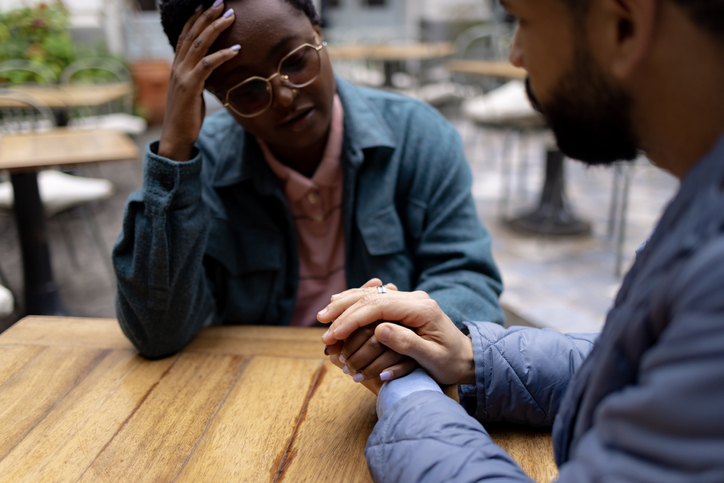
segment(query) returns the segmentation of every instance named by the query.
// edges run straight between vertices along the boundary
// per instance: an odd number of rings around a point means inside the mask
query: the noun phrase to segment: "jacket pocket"
[[[211,223],[211,227],[207,244],[206,254],[214,258],[226,268],[232,276],[236,276],[258,272],[275,271],[281,269],[282,259],[283,239],[279,234],[256,226],[245,226],[233,231],[225,220],[213,219]]]
[[[403,226],[393,204],[370,215],[359,223],[359,229],[367,247],[369,253],[374,256],[387,255],[404,251],[405,249],[405,243]]]

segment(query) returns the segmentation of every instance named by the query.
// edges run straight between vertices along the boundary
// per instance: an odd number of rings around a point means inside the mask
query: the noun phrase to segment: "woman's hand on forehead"
[[[215,69],[237,55],[241,48],[239,44],[208,54],[209,48],[223,32],[233,24],[235,17],[233,9],[224,9],[223,1],[216,0],[212,6],[205,10],[199,8],[186,23],[177,43],[168,89],[166,111],[158,151],[158,155],[177,161],[186,161],[192,158],[194,144],[199,134],[205,113],[205,105],[202,96],[206,81]]]

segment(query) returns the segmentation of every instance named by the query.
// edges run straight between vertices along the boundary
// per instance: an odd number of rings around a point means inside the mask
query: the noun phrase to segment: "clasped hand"
[[[332,297],[330,304],[318,313],[318,321],[332,324],[322,338],[331,361],[340,367],[348,367],[345,372],[363,375],[355,378],[355,382],[362,382],[376,394],[384,381],[406,375],[420,365],[440,384],[460,384],[473,383],[475,379],[472,343],[441,310],[437,303],[424,292],[399,292],[393,284],[386,285],[387,293],[379,295],[377,288],[382,282],[378,279],[372,279],[359,289],[351,289]]]

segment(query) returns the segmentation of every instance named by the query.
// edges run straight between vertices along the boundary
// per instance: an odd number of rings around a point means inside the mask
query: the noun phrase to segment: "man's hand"
[[[323,337],[323,342],[330,346],[347,339],[356,331],[382,320],[397,320],[402,325],[386,322],[376,324],[374,333],[377,341],[393,351],[414,358],[439,384],[463,384],[474,383],[475,377],[472,343],[452,322],[426,293],[389,291],[385,294],[378,294],[376,288],[366,286],[360,289],[349,290],[333,298],[332,302],[318,314],[318,320],[324,323],[333,322]]]
[[[207,55],[208,50],[221,33],[232,25],[235,17],[231,8],[225,12],[223,3],[219,2],[205,11],[199,9],[186,23],[178,41],[169,81],[166,108],[158,151],[158,155],[177,161],[186,161],[191,159],[194,144],[199,134],[205,113],[205,106],[202,95],[206,80],[216,68],[237,55],[240,49],[239,44]]]

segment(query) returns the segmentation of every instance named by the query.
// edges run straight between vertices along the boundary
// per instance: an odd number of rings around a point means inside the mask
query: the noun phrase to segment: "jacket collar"
[[[379,148],[395,148],[395,143],[391,129],[379,111],[363,93],[362,89],[335,75],[337,90],[344,112],[344,126],[343,159],[356,169],[364,162],[364,150]],[[271,192],[277,184],[274,175],[264,159],[262,152],[254,137],[248,134],[225,110],[220,116],[219,122],[227,128],[220,126],[225,135],[221,138],[233,141],[221,144],[213,178],[214,187],[224,187],[233,185],[246,180],[254,180],[260,192]]]

